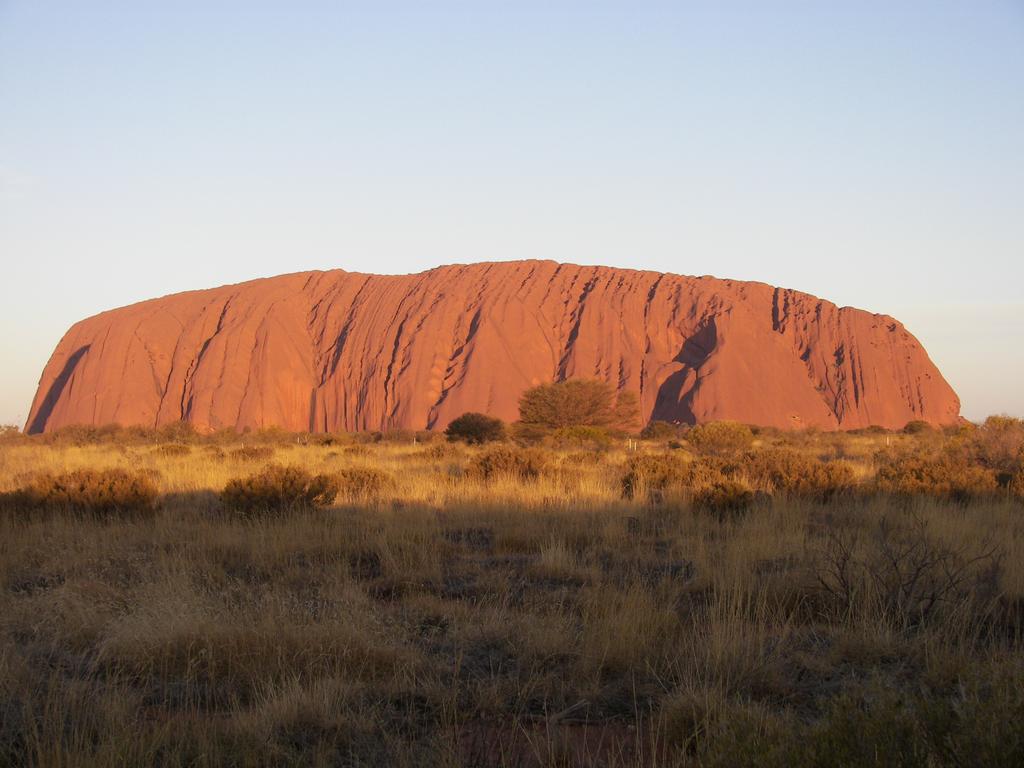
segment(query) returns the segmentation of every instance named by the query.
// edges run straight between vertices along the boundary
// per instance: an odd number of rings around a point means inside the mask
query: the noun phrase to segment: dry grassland
[[[928,434],[759,435],[753,453],[780,447],[814,462],[842,461],[851,484],[825,496],[783,491],[729,469],[745,496],[738,505],[702,505],[684,484],[624,492],[623,480],[641,455],[682,465],[709,460],[684,440],[672,451],[664,441],[641,441],[636,452],[620,440],[506,449],[531,452],[537,473],[482,471],[480,459],[495,447],[338,436],[327,442],[276,434],[159,440],[123,436],[94,441],[12,438],[0,444],[0,492],[8,492],[0,521],[0,766],[364,765],[371,766],[639,766],[1024,765],[1024,511],[1011,477],[975,493],[880,492],[875,477],[893,456],[981,455],[968,435]],[[147,476],[158,494],[156,508],[141,514],[92,515],[80,508],[26,508],[16,492],[40,477],[117,468]],[[338,494],[331,503],[257,515],[233,515],[220,501],[223,488],[274,464],[335,478]]]

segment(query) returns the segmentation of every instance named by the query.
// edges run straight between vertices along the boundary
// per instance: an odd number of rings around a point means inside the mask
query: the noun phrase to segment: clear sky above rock
[[[1024,417],[1024,5],[1014,0],[863,2],[303,2],[9,2],[0,3],[0,318],[0,422],[23,423],[43,365],[65,329],[81,317],[152,296],[318,267],[401,274],[451,262],[536,258],[766,281],[898,317],[919,337],[959,394],[968,418],[1001,411]]]

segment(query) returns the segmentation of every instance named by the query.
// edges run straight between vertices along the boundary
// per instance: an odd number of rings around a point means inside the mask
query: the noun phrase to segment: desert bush
[[[560,462],[563,466],[578,467],[589,465],[598,465],[603,462],[606,454],[602,452],[587,450],[578,450],[566,454],[562,456]]]
[[[253,445],[246,445],[231,450],[228,455],[230,459],[237,461],[254,462],[268,461],[274,456],[275,450],[272,446],[262,445],[257,446]]]
[[[862,542],[854,535],[830,534],[817,573],[817,580],[824,593],[831,598],[836,615],[855,620],[870,614],[904,630],[919,626],[966,602],[991,600],[999,591],[999,561],[993,548],[971,551],[968,546],[954,548],[939,542],[930,535],[925,521],[916,518],[909,527],[897,528],[883,518],[866,541]]]
[[[191,454],[192,450],[191,446],[178,443],[169,443],[156,446],[152,451],[153,454],[165,458],[171,458],[187,456]]]
[[[392,428],[381,432],[374,433],[375,439],[371,442],[378,442],[388,444],[414,444],[421,440],[421,433],[410,429],[396,429]]]
[[[775,448],[747,452],[741,460],[741,471],[754,486],[769,492],[777,492],[794,496],[812,497],[822,501],[829,500],[838,493],[850,490],[854,484],[854,471],[850,465],[841,461],[821,461],[790,450]]]
[[[300,445],[307,445],[325,447],[330,447],[344,442],[344,437],[335,434],[327,433],[300,433],[296,438],[296,443]]]
[[[682,485],[686,482],[688,464],[682,460],[668,455],[641,455],[631,459],[621,482],[623,498],[633,499],[649,495],[653,492],[661,492],[673,485]]]
[[[237,443],[240,438],[238,433],[233,427],[223,427],[215,430],[204,436],[203,440],[208,444],[224,445],[233,443]]]
[[[58,429],[42,436],[43,442],[56,445],[85,445],[117,442],[123,437],[123,431],[121,427],[115,424],[105,425],[69,425]]]
[[[505,425],[501,419],[491,417],[481,413],[467,412],[452,421],[445,430],[445,435],[449,441],[459,441],[471,444],[482,444],[503,439],[505,435]]]
[[[665,421],[657,420],[653,420],[646,425],[640,433],[640,438],[648,440],[666,440],[675,439],[679,434],[679,428],[675,425]]]
[[[537,424],[528,424],[518,421],[509,426],[508,434],[513,441],[521,445],[539,445],[549,438],[552,430],[545,426]]]
[[[250,445],[279,446],[291,444],[296,442],[296,434],[287,431],[281,427],[272,425],[254,430],[248,427],[242,430],[245,437],[245,442]]]
[[[429,461],[455,460],[465,456],[465,449],[456,443],[440,442],[425,447],[418,455]]]
[[[968,449],[971,458],[984,466],[998,471],[1011,472],[1020,467],[1024,458],[1024,420],[1006,416],[990,416],[980,427],[972,431],[969,437]]]
[[[701,452],[713,455],[729,455],[748,449],[753,441],[753,433],[748,425],[727,421],[719,421],[698,425],[689,430],[686,436],[688,441]]]
[[[774,426],[762,425],[749,425],[752,433],[755,437],[763,439],[772,439],[772,440],[780,438],[785,433],[779,428]]]
[[[950,455],[931,458],[911,454],[885,458],[878,470],[875,481],[877,491],[897,496],[929,496],[962,502],[994,493],[998,487],[996,476],[992,470],[970,464],[963,458]]]
[[[734,467],[719,459],[707,457],[690,462],[671,454],[639,455],[631,459],[621,482],[622,491],[624,498],[640,498],[646,496],[656,500],[670,492],[685,492],[709,487],[717,483],[725,483]]]
[[[341,470],[338,474],[338,487],[341,494],[352,500],[368,500],[379,497],[382,492],[394,486],[394,478],[390,473],[373,467],[351,467]]]
[[[119,443],[132,444],[155,443],[160,442],[160,438],[155,428],[141,425],[130,425],[122,427],[118,427],[116,434],[112,441]]]
[[[197,436],[196,430],[191,423],[183,421],[176,421],[162,425],[155,430],[158,440],[179,443],[185,443],[194,440]]]
[[[226,510],[244,517],[254,517],[304,511],[332,504],[339,491],[339,479],[325,474],[313,474],[303,468],[291,466],[270,465],[260,472],[249,477],[229,480],[219,497]]]
[[[599,446],[606,446],[610,444],[612,439],[607,429],[602,427],[577,425],[579,426],[564,427],[554,430],[550,435],[550,442],[559,447],[588,445]]]
[[[1020,720],[1024,715],[1024,693],[1019,676],[1007,671],[977,673],[973,671],[957,683],[954,696],[940,687],[925,686],[907,691],[893,685],[890,675],[874,677],[864,685],[843,691],[826,703],[820,716],[812,719],[765,716],[764,711],[736,709],[728,717],[716,716],[692,704],[675,717],[684,730],[683,748],[700,755],[693,763],[710,768],[735,768],[739,766],[807,767],[814,766],[890,766],[894,768],[931,768],[969,766],[1008,768],[1024,764],[1024,739],[1020,735]]]
[[[502,476],[511,477],[522,480],[536,479],[548,463],[544,453],[539,450],[512,446],[497,446],[483,452],[473,459],[467,470],[468,476],[488,480]]]
[[[381,431],[356,432],[350,436],[353,441],[360,444],[418,444],[423,442],[430,443],[438,438],[438,433],[427,430],[418,430],[392,428]]]
[[[618,391],[604,380],[572,379],[562,382],[539,385],[528,390],[522,395],[519,405],[520,419],[524,424],[537,425],[553,429],[576,426],[582,426],[629,429],[633,427],[638,417],[639,409],[636,395],[628,391]]]
[[[716,457],[705,457],[688,462],[671,454],[638,456],[631,460],[622,479],[622,490],[624,498],[645,498],[656,503],[668,497],[676,497],[687,500],[693,508],[715,514],[721,517],[747,509],[755,499],[753,489],[736,477],[738,465]]]
[[[691,495],[691,504],[695,508],[716,514],[720,517],[741,512],[749,508],[755,498],[753,491],[745,484],[734,479],[724,478],[694,488]]]
[[[1012,496],[1020,500],[1024,500],[1024,466],[1022,466],[1013,476],[1009,484],[1009,491]]]
[[[909,435],[916,435],[934,432],[935,428],[929,422],[922,420],[911,420],[903,427],[902,432]]]
[[[39,474],[13,493],[5,494],[2,505],[12,512],[48,512],[65,511],[100,518],[133,518],[152,514],[157,506],[158,490],[151,472],[131,472],[120,469],[101,470],[79,470],[58,474]]]
[[[856,430],[851,430],[850,434],[879,435],[889,434],[890,430],[883,426],[875,424],[873,424],[864,428]]]

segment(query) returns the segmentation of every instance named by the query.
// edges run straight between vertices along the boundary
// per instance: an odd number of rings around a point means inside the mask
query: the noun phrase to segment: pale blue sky
[[[841,2],[531,2],[198,2],[0,0],[0,362],[0,422],[23,422],[42,367],[60,336],[76,319],[143,298],[314,267],[401,273],[453,262],[539,258],[766,281],[898,317],[919,337],[963,399],[965,416],[1024,412],[1024,7],[1022,0],[898,0]]]

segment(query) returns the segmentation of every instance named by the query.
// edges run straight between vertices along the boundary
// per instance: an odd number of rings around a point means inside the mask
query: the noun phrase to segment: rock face
[[[301,273],[164,297],[99,314],[74,325],[60,342],[43,373],[26,429],[34,434],[73,424],[159,425],[185,419],[201,429],[279,427],[315,431],[443,428],[454,418],[471,409],[514,421],[520,394],[531,385],[576,377],[604,379],[639,396],[643,418],[690,423],[727,419],[785,428],[853,429],[874,424],[895,428],[917,418],[942,425],[958,421],[959,400],[915,338],[891,317],[837,306],[809,295],[756,283],[539,261],[444,266],[416,275],[382,276],[334,271]]]

